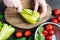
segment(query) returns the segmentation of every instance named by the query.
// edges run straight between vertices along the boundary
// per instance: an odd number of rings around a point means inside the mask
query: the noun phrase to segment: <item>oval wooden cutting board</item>
[[[47,13],[45,17],[35,24],[30,24],[25,21],[17,11],[15,8],[7,8],[5,11],[5,18],[7,22],[16,27],[24,29],[28,29],[33,28],[43,23],[49,19],[52,13],[52,10],[50,6],[48,4],[47,9]]]

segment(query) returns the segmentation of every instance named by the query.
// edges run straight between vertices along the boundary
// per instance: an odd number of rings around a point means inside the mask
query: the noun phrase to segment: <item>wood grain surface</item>
[[[3,0],[0,0],[1,3]]]
[[[15,8],[7,8],[5,11],[5,18],[7,22],[16,27],[24,29],[28,29],[33,28],[43,23],[49,19],[51,15],[52,10],[50,6],[48,4],[47,9],[47,13],[45,17],[35,24],[31,24],[27,23],[17,11]]]

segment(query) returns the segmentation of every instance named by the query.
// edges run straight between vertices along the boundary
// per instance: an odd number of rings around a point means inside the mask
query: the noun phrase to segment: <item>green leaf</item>
[[[43,27],[39,26],[38,31],[40,33],[42,33],[44,29]]]
[[[28,39],[28,40],[32,40],[34,35],[33,33]]]
[[[3,15],[1,13],[0,15],[0,19],[3,19]]]
[[[38,30],[36,34],[36,40],[45,40],[45,38],[42,33],[44,29],[44,28],[40,26],[39,25]]]
[[[0,31],[2,28],[3,24],[0,20]]]
[[[26,37],[21,37],[23,38],[15,39],[16,40],[26,40]]]

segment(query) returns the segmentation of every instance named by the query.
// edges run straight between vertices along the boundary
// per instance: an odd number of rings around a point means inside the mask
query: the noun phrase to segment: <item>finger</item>
[[[18,12],[21,12],[23,8],[21,7],[19,7],[17,8]]]
[[[3,0],[3,1],[5,5],[5,6],[9,7],[13,7],[14,5],[12,1],[8,0]]]
[[[41,17],[41,19],[45,17],[47,12],[47,5],[45,1],[41,2],[40,0],[41,12],[40,19]]]
[[[38,9],[39,4],[38,0],[35,1],[34,11],[35,13]]]
[[[42,11],[40,16],[41,18],[41,19],[45,17],[47,13],[47,6],[43,7],[42,6]]]
[[[21,1],[19,0],[17,4],[18,6],[18,12],[21,12],[23,8]]]

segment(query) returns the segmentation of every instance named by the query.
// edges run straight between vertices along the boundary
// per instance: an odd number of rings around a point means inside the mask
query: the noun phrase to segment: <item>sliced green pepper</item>
[[[33,12],[32,10],[28,9],[23,9],[21,13],[20,13],[26,21],[32,24],[34,24],[38,22],[40,18],[40,16],[38,12]]]

